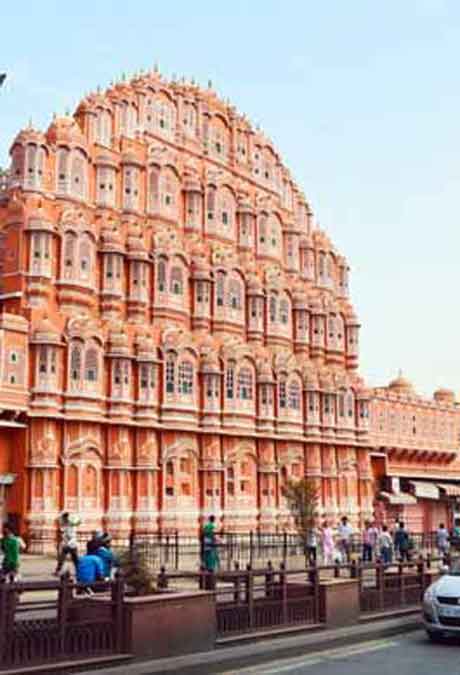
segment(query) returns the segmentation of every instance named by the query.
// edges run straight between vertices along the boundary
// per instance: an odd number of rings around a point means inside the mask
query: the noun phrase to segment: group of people
[[[74,566],[77,583],[82,585],[87,593],[91,593],[91,585],[99,581],[110,580],[113,571],[118,565],[117,559],[111,548],[111,539],[110,534],[95,530],[86,545],[86,553],[79,557],[78,550],[77,528],[80,523],[78,518],[66,512],[62,514],[60,521],[61,542],[54,576],[60,576],[65,561],[69,556]]]
[[[399,521],[393,532],[390,532],[387,525],[378,526],[375,522],[366,521],[361,533],[350,525],[348,518],[344,515],[335,530],[326,519],[321,528],[312,528],[307,534],[307,541],[306,548],[310,564],[316,564],[319,556],[318,547],[322,552],[322,562],[326,565],[350,562],[354,551],[365,562],[372,562],[378,558],[385,563],[392,562],[394,553],[402,560],[409,560],[413,546],[413,542],[403,522]]]

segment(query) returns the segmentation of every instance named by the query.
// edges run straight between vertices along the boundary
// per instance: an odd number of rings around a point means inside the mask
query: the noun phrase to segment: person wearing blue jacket
[[[103,575],[105,579],[110,579],[111,577],[113,567],[118,567],[118,562],[117,558],[113,552],[110,547],[111,540],[109,535],[104,535],[99,542],[99,546],[96,550],[96,554],[100,559],[102,563],[103,567]]]
[[[93,542],[88,542],[86,555],[79,557],[77,565],[77,583],[86,586],[85,590],[88,594],[92,594],[90,587],[91,585],[104,578],[104,567],[101,558],[96,553],[96,549]]]

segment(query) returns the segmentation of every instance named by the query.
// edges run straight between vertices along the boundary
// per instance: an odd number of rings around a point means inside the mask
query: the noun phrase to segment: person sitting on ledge
[[[89,595],[93,593],[91,586],[104,578],[104,567],[101,558],[96,553],[96,545],[91,541],[87,543],[87,554],[79,558],[77,568],[77,583],[84,586],[83,592]]]
[[[119,566],[118,560],[117,558],[111,549],[111,538],[109,534],[105,533],[101,538],[95,549],[95,553],[101,560],[103,567],[103,577],[108,580],[111,578],[113,569]]]

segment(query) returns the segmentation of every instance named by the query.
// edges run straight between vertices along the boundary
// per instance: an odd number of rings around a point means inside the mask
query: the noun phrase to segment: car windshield
[[[460,576],[460,559],[457,559],[451,563],[449,571],[449,574],[453,576]]]

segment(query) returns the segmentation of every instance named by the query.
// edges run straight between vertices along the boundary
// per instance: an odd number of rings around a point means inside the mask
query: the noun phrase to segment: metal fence
[[[297,534],[288,532],[276,533],[264,533],[251,531],[245,534],[226,532],[218,534],[217,550],[219,557],[219,566],[221,570],[231,570],[236,562],[241,566],[262,566],[270,560],[279,563],[297,560],[299,564],[306,557],[302,538]],[[202,548],[200,538],[180,536],[178,532],[168,534],[136,535],[131,536],[130,546],[134,546],[145,558],[150,567],[157,570],[162,566],[179,570],[196,569],[202,558]],[[413,558],[420,553],[434,553],[436,549],[436,533],[411,534],[412,547],[408,555]],[[350,560],[359,560],[362,556],[363,548],[362,535],[356,534],[351,538],[350,553]],[[318,563],[323,561],[321,547],[318,546],[317,555]],[[117,546],[117,550],[121,551],[127,547]]]
[[[66,576],[59,581],[8,583],[4,578],[0,579],[0,670],[57,662],[64,659],[111,655],[122,651],[123,624],[123,581],[119,578],[103,588],[110,596],[108,617],[100,618],[95,613],[91,619],[81,619],[71,611],[76,600],[73,596],[81,589]],[[43,595],[47,597],[47,601],[39,600]]]

